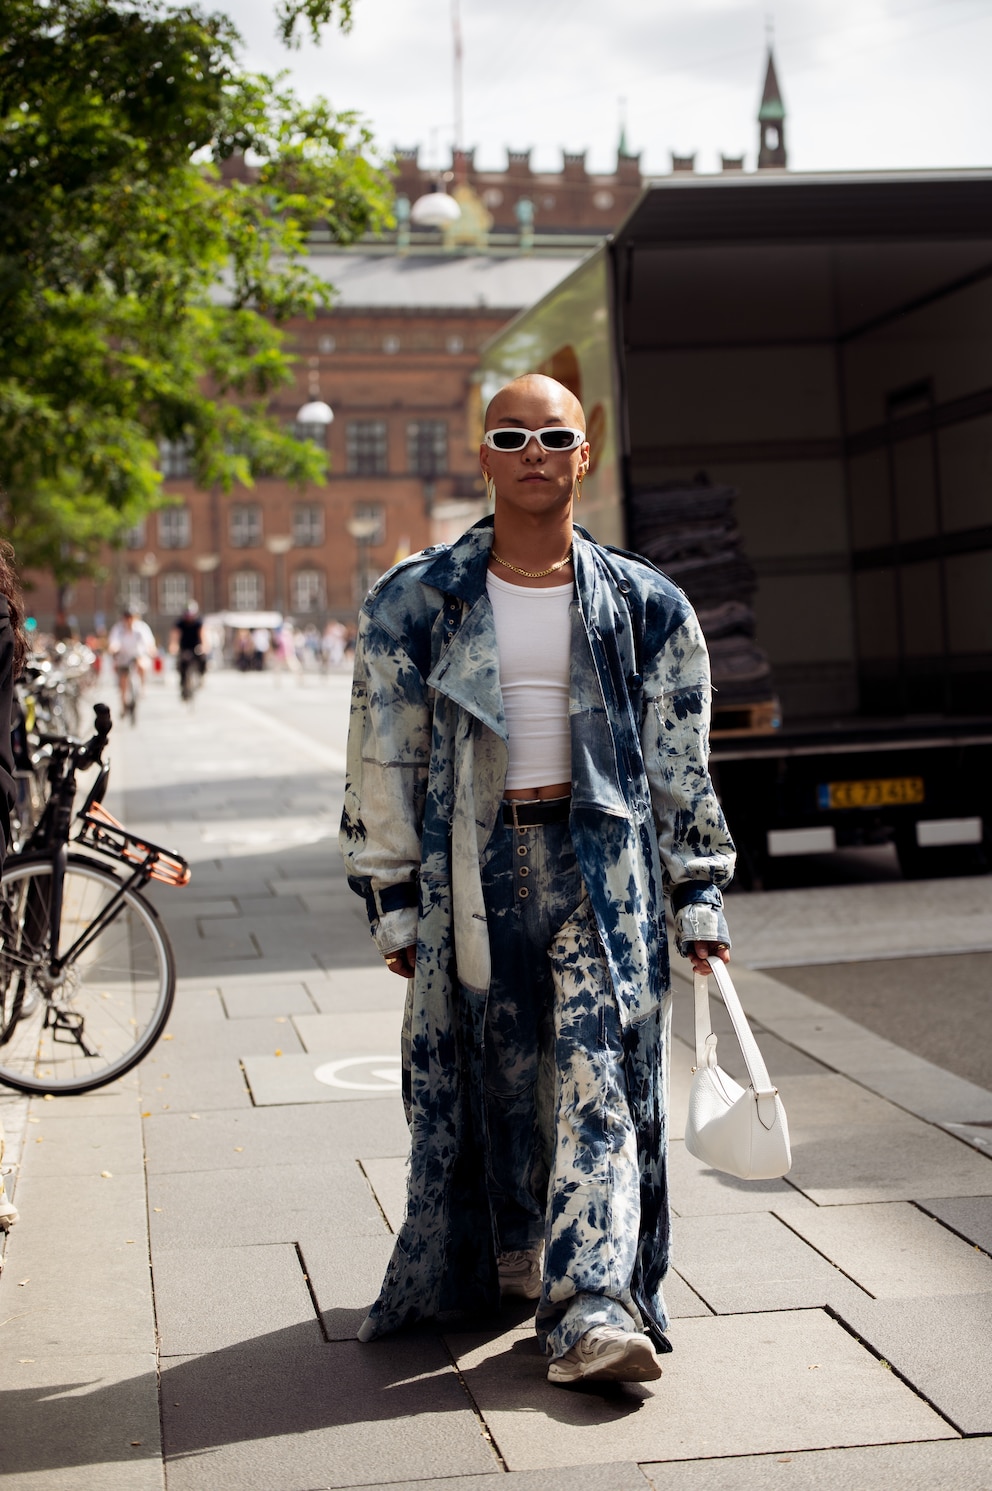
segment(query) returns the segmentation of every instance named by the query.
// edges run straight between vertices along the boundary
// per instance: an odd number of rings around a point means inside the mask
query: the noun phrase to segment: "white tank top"
[[[569,611],[573,595],[573,584],[537,589],[510,584],[490,572],[487,576],[487,592],[493,608],[498,647],[501,691],[509,735],[509,764],[505,789],[514,790],[570,782],[569,677],[571,629]]]

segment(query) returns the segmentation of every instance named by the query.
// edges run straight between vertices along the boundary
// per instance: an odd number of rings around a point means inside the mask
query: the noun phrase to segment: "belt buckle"
[[[522,824],[518,821],[518,808],[520,804],[527,801],[527,799],[505,799],[506,802],[510,808],[511,812],[512,825],[515,830],[519,832],[524,831],[530,825]]]

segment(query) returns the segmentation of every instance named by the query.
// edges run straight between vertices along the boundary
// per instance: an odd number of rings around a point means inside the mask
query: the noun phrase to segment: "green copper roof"
[[[772,53],[769,49],[767,70],[758,118],[762,122],[777,122],[785,119],[785,109],[778,83]]]

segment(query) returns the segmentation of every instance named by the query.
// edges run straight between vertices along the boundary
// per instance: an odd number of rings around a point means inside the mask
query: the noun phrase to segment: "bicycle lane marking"
[[[293,744],[299,749],[324,766],[343,774],[346,769],[346,753],[319,744],[303,731],[274,718],[256,706],[232,699],[225,699],[225,707],[266,728],[273,734]]]
[[[402,1076],[400,1063],[395,1055],[385,1056],[371,1055],[345,1058],[330,1062],[323,1063],[314,1070],[313,1075],[315,1079],[325,1085],[349,1090],[370,1092],[396,1091],[401,1087]],[[361,1080],[362,1073],[361,1069],[365,1069],[365,1075],[375,1081]],[[361,1070],[349,1077],[343,1074],[354,1072],[355,1067]]]

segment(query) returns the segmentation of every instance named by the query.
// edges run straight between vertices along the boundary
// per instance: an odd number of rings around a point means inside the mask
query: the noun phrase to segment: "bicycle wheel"
[[[156,912],[137,891],[123,889],[118,875],[100,863],[73,854],[69,859],[64,884],[60,948],[66,964],[55,977],[48,968],[48,911],[51,889],[51,864],[45,860],[9,860],[0,889],[0,1082],[25,1092],[79,1093],[107,1084],[136,1065],[156,1041],[171,1010],[175,986],[174,955]]]

